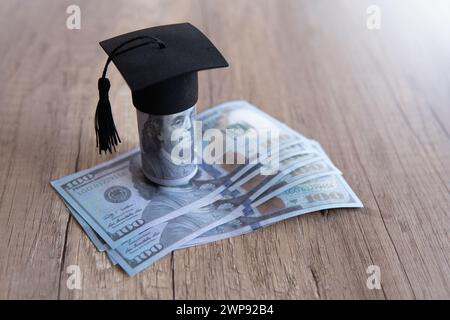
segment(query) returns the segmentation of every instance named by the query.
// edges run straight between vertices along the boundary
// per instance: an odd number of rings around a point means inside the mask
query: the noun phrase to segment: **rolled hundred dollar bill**
[[[192,160],[194,156],[194,140],[196,107],[195,105],[190,108],[176,114],[164,115],[151,115],[137,110],[138,127],[141,147],[142,169],[145,176],[151,181],[164,186],[178,186],[187,184],[196,174],[198,167]],[[172,139],[182,133],[182,141]],[[182,148],[180,143],[183,143]]]

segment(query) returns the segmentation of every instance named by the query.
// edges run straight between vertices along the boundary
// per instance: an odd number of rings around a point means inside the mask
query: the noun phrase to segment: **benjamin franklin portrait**
[[[173,115],[155,116],[147,116],[147,118],[140,128],[140,136],[142,156],[142,166],[145,173],[149,178],[155,178],[161,180],[173,180],[183,178],[192,174],[196,169],[196,165],[191,163],[194,156],[194,130],[195,108],[191,108],[187,110]],[[176,130],[184,130],[186,136],[190,136],[190,139],[189,160],[187,164],[175,164],[172,159],[172,151],[179,141],[172,141],[172,133]],[[187,155],[178,154],[179,159]]]

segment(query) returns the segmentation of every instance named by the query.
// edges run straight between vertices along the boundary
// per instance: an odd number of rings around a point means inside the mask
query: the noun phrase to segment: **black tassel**
[[[99,99],[96,110],[95,117],[95,126],[97,146],[100,154],[104,151],[112,153],[113,150],[116,151],[116,147],[121,141],[116,129],[116,128],[112,114],[110,101],[109,100],[109,95],[110,83],[107,77],[103,77],[98,80]]]

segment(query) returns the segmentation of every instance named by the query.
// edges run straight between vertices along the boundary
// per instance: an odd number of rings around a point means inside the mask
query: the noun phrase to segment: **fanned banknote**
[[[207,205],[153,227],[149,228],[117,248],[110,251],[110,254],[121,266],[128,274],[133,275],[142,270],[188,241],[217,226],[225,223],[241,215],[242,210],[249,207],[253,199],[255,199],[280,178],[276,175],[268,176],[257,174],[240,186],[239,188],[227,189],[227,193],[220,198]],[[281,161],[280,175],[285,174],[295,163],[292,159],[297,160],[301,157],[307,157],[307,153],[302,155],[293,155]]]
[[[250,179],[246,178],[239,188],[228,188],[221,198],[214,201],[210,204],[158,225],[149,228],[117,248],[109,252],[112,258],[119,263],[126,272],[132,275],[147,267],[165,255],[171,252],[188,241],[208,230],[233,219],[242,213],[237,208],[243,209],[284,175],[298,167],[302,158],[305,164],[311,162],[316,158],[321,158],[315,150],[304,151],[299,143],[296,150],[294,145],[280,152],[280,171],[278,175],[267,176],[260,174],[249,173]]]
[[[257,205],[249,206],[243,209],[242,216],[230,222],[217,227],[205,233],[201,236],[183,247],[204,244],[241,235],[292,217],[308,213],[337,208],[359,208],[363,207],[362,203],[340,174],[334,174],[320,177],[298,184],[270,199]]]
[[[280,149],[280,171],[278,175],[268,176],[261,175],[260,169],[265,163],[260,163],[245,174],[234,184],[227,188],[226,194],[223,198],[228,200],[231,196],[237,198],[252,191],[251,197],[253,200],[257,197],[259,202],[266,200],[278,192],[282,191],[291,185],[314,176],[340,172],[326,157],[322,149],[316,145],[313,150],[304,151],[302,142],[296,142],[284,148]],[[66,206],[100,252],[110,248],[69,204],[65,202]],[[254,188],[261,184],[258,189]],[[197,238],[200,242],[201,237]],[[255,205],[255,201],[251,204]],[[193,240],[189,246],[193,244]]]
[[[273,182],[260,189],[260,191],[255,195],[258,197],[253,197],[249,207],[254,208],[260,204],[267,201],[293,186],[312,179],[319,178],[323,176],[328,176],[332,174],[341,174],[341,172],[326,158],[322,155],[312,153],[313,156],[305,155],[294,156],[286,159],[286,167],[282,169],[279,175],[276,179],[272,179]],[[185,246],[192,246],[201,243],[227,238],[226,234],[221,237],[221,232],[227,232],[228,228],[227,225],[230,225],[232,229],[240,221],[233,221],[214,229],[192,241]]]
[[[180,187],[165,187],[156,185],[149,182],[142,173],[139,153],[137,149],[98,166],[77,173],[52,182],[52,185],[62,197],[96,232],[111,248],[115,248],[125,241],[136,235],[149,226],[155,225],[193,210],[211,202],[211,198],[217,196],[257,163],[232,164],[233,165],[200,163],[198,172],[188,185]],[[293,143],[293,139],[308,142],[305,138],[288,130],[279,122],[247,104],[238,103],[219,106],[214,112],[208,111],[198,117],[203,121],[203,129],[214,128],[220,130],[235,128],[258,129],[262,128],[280,131],[279,145]],[[239,154],[240,149],[234,149],[234,158],[246,158],[246,154]]]
[[[363,205],[345,181],[341,173],[332,163],[318,142],[308,139],[244,101],[234,101],[212,108],[197,116],[202,122],[203,130],[216,129],[225,134],[227,142],[231,141],[216,157],[224,160],[235,159],[234,164],[212,164],[200,163],[198,173],[188,185],[181,187],[163,187],[152,184],[142,175],[140,151],[136,149],[103,164],[52,182],[52,185],[61,196],[70,212],[86,233],[99,251],[106,251],[113,264],[118,264],[130,275],[136,274],[174,250],[195,245],[199,245],[243,234],[298,215],[333,208],[357,208]],[[260,147],[241,138],[246,132],[263,128],[280,133],[277,142],[263,140],[262,146],[266,147],[267,154],[260,153]],[[271,175],[266,172],[277,168]]]
[[[306,164],[316,161],[324,156],[319,149],[307,149],[308,143],[305,147],[305,141],[295,141],[280,148],[279,154],[280,168],[279,167],[280,172],[278,175],[266,176],[261,174],[261,168],[268,164],[264,161],[260,162],[243,175],[237,182],[233,184],[221,193],[222,197],[211,197],[210,202],[213,202],[231,193],[236,195],[236,189],[242,190],[246,188],[251,189],[256,185],[265,180],[265,184],[264,189],[259,187],[259,194],[266,190],[273,184],[278,182],[278,178],[289,172],[287,167],[291,165],[290,171],[296,168],[301,164]],[[68,202],[64,201],[69,210],[81,227],[87,234],[99,251],[103,251],[110,247],[105,243],[89,225]],[[150,208],[154,208],[153,200],[148,207]],[[254,193],[254,197],[256,197],[257,193]],[[140,174],[139,170],[136,174]],[[144,180],[146,178],[140,177]]]
[[[109,253],[131,277],[141,271],[172,251],[183,246],[189,241],[214,228],[224,228],[225,232],[221,230],[220,236],[207,234],[206,242],[215,241],[222,237],[232,237],[299,214],[338,207],[361,207],[361,202],[351,191],[348,186],[339,174],[314,179],[304,182],[288,190],[255,208],[251,204],[248,200],[248,195],[243,197],[234,197],[218,200],[211,204],[157,226],[160,228],[153,227],[119,247]],[[230,226],[229,221],[235,221]]]
[[[215,202],[217,204],[230,202],[251,201],[269,189],[273,184],[277,184],[281,178],[300,168],[324,159],[324,155],[322,150],[317,148],[309,149],[305,149],[304,142],[299,141],[280,149],[279,159],[280,163],[279,173],[276,175],[266,176],[261,173],[261,168],[268,163],[263,161],[253,168],[234,184],[225,190],[222,196],[223,200]],[[110,248],[78,214],[67,202],[66,204],[69,210],[100,252]],[[304,169],[302,177],[306,177],[307,173]],[[338,171],[334,167],[330,167],[330,170]]]

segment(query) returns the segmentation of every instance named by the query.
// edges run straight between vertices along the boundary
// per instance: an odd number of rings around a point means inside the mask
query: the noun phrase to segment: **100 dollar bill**
[[[310,180],[333,174],[342,174],[327,158],[317,156],[310,159],[295,162],[289,165],[279,174],[282,176],[259,190],[256,195],[258,197],[253,197],[251,202],[250,207],[255,208],[260,204],[267,201],[277,196],[290,187],[297,185]],[[226,235],[222,236],[219,234],[227,231],[228,227],[225,225],[210,231],[207,235],[204,235],[190,242],[189,246],[208,241],[203,237],[208,237],[211,239],[215,239],[215,237],[222,239],[227,237]],[[228,223],[233,229],[238,221],[232,221]],[[295,156],[290,159],[296,159],[302,156]]]
[[[337,174],[334,175],[321,177],[296,185],[267,201],[256,206],[251,206],[244,209],[240,217],[228,223],[217,227],[181,247],[186,247],[204,244],[245,234],[261,228],[292,217],[304,214],[323,210],[339,208],[358,208],[363,207],[361,202],[345,181],[341,175]]]

